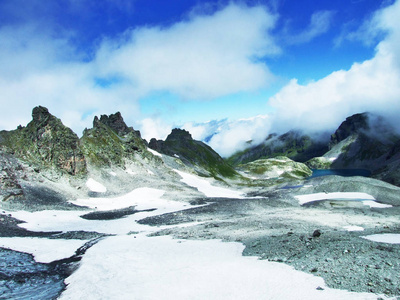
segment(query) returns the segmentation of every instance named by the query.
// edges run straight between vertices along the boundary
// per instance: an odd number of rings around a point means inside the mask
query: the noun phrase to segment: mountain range
[[[292,180],[306,178],[312,174],[311,169],[365,169],[370,171],[372,177],[400,186],[400,176],[398,171],[400,163],[400,137],[390,125],[381,117],[368,113],[358,114],[348,117],[333,134],[306,135],[306,133],[293,130],[282,135],[270,134],[263,143],[249,148],[224,159],[204,142],[195,140],[188,131],[174,128],[165,141],[153,139],[148,142],[142,138],[140,132],[127,126],[119,112],[94,118],[92,128],[85,129],[81,139],[43,106],[33,108],[31,122],[14,130],[0,132],[0,162],[1,172],[0,179],[2,199],[25,199],[28,194],[32,195],[32,182],[42,182],[41,193],[46,190],[51,194],[50,190],[60,181],[67,182],[74,192],[91,192],[83,185],[87,178],[94,176],[110,185],[109,192],[121,190],[124,183],[112,184],[112,175],[116,170],[135,173],[138,182],[150,174],[155,174],[168,182],[171,176],[177,176],[173,169],[184,169],[204,177],[212,177],[227,186],[232,180],[243,185],[256,183],[265,185],[284,180]]]

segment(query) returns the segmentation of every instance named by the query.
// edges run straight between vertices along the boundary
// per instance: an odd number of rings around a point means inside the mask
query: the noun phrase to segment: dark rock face
[[[219,176],[230,177],[237,175],[236,171],[221,157],[210,147],[203,142],[194,140],[188,131],[181,129],[173,129],[170,135],[169,134],[165,141],[152,139],[149,144],[149,148],[170,156],[178,155],[181,160],[185,164],[198,170],[199,174],[203,172],[199,169],[202,169],[209,173],[203,175],[210,175],[218,178]]]
[[[357,114],[347,118],[339,127],[331,137],[330,148],[351,137],[352,141],[346,146],[345,150],[332,165],[333,168],[365,168],[373,172],[375,172],[388,163],[388,161],[396,156],[396,143],[400,141],[400,137],[394,133],[393,128],[383,118],[367,113]]]
[[[346,119],[339,127],[331,137],[331,139],[330,146],[335,145],[352,135],[360,132],[369,130],[370,128],[368,120],[368,113],[363,113],[359,114],[356,114],[350,117],[346,118]]]
[[[1,145],[6,151],[27,162],[36,165],[40,168],[51,168],[73,175],[86,173],[86,162],[82,152],[79,146],[79,138],[71,129],[63,125],[59,119],[50,114],[47,108],[39,106],[33,109],[32,116],[32,121],[25,127],[21,127],[11,132],[3,131],[0,133],[1,139]]]

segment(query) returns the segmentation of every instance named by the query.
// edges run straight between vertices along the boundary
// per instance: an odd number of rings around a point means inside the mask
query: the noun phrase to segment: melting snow
[[[174,171],[178,173],[182,178],[181,181],[190,186],[197,188],[200,192],[204,194],[208,197],[214,197],[235,198],[243,198],[244,196],[242,192],[229,189],[221,187],[212,186],[208,181],[197,176],[190,174],[174,169]]]
[[[91,178],[89,178],[86,183],[86,186],[93,192],[105,193],[107,190],[105,186]]]

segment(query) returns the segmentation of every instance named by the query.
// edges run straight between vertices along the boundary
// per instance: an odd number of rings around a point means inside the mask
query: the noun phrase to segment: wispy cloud
[[[309,25],[302,31],[295,33],[296,34],[290,33],[285,38],[287,44],[300,44],[309,42],[315,38],[327,32],[331,27],[333,19],[335,12],[333,11],[324,10],[322,11],[318,11],[312,14]]]

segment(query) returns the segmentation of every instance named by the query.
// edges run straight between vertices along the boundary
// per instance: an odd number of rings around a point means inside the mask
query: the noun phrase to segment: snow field
[[[245,257],[241,255],[244,246],[238,243],[224,243],[218,240],[197,241],[187,240],[175,240],[168,236],[148,237],[142,235],[135,237],[131,235],[110,237],[101,241],[95,246],[89,249],[83,258],[81,267],[66,280],[68,286],[60,299],[174,299],[298,299],[377,299],[376,295],[364,293],[355,293],[327,288],[321,278],[297,271],[287,265],[271,262],[258,260],[254,257]],[[316,290],[320,286],[324,290]]]

